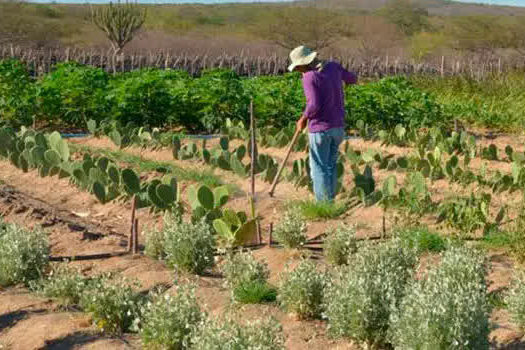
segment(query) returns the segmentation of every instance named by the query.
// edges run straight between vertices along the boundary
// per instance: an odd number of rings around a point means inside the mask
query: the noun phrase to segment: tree
[[[391,22],[398,26],[401,31],[406,35],[410,36],[428,27],[428,11],[414,2],[413,0],[390,0],[380,12],[384,16]]]
[[[147,13],[145,8],[140,7],[135,3],[128,2],[122,3],[120,1],[115,4],[111,3],[107,6],[98,6],[92,9],[92,21],[98,28],[104,32],[106,36],[110,41],[116,54],[122,51],[126,44],[130,42],[141,28],[145,22]]]
[[[275,15],[271,23],[264,28],[256,28],[257,34],[270,41],[282,47],[290,50],[300,45],[304,45],[316,50],[320,50],[328,47],[340,38],[350,36],[350,27],[346,22],[344,17],[335,12],[329,10],[319,9],[312,6],[283,6]]]

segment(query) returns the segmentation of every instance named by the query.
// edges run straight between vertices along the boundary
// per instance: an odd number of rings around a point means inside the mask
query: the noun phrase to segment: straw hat
[[[290,56],[291,63],[288,69],[291,73],[297,66],[307,65],[311,64],[317,56],[317,52],[313,51],[305,46],[300,46],[291,51]]]

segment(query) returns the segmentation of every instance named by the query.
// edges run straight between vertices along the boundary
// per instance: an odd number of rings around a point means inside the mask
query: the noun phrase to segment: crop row
[[[218,131],[226,118],[248,122],[250,98],[253,98],[257,123],[259,127],[266,126],[283,127],[296,120],[302,113],[305,103],[299,74],[267,77],[243,78],[229,70],[215,70],[204,72],[199,78],[192,78],[186,72],[167,70],[146,70],[110,75],[100,69],[69,62],[59,64],[48,74],[36,80],[30,77],[24,65],[17,60],[0,61],[0,120],[7,123],[29,125],[32,121],[85,128],[87,121],[91,119],[99,122],[105,119],[117,120],[124,125],[130,122],[143,126],[156,127],[182,126],[189,130]],[[345,89],[348,126],[354,126],[357,119],[380,125],[411,124],[419,126],[448,120],[444,110],[433,97],[416,88],[406,78],[388,78],[365,85],[350,86]]]

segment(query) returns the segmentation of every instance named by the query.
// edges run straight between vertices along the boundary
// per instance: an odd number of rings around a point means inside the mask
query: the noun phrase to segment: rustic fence
[[[214,55],[193,55],[185,53],[176,53],[168,51],[143,52],[115,55],[110,51],[67,48],[38,50],[9,45],[0,47],[0,59],[15,58],[20,59],[28,65],[32,75],[38,76],[49,72],[55,63],[73,61],[102,68],[111,73],[122,72],[151,67],[163,69],[178,69],[187,71],[192,75],[197,75],[205,69],[218,68],[226,68],[231,69],[244,76],[273,75],[284,74],[289,61],[286,56],[271,54],[267,56],[252,56],[248,53],[243,52],[237,55],[228,54]],[[490,74],[497,74],[516,70],[525,71],[525,60],[521,60],[499,57],[474,57],[466,58],[441,56],[422,62],[387,56],[383,57],[372,57],[364,59],[352,56],[348,57],[330,57],[340,62],[347,68],[358,73],[362,77],[381,77],[389,75],[410,74],[432,74],[444,76],[453,75],[466,75],[476,78],[482,78]]]

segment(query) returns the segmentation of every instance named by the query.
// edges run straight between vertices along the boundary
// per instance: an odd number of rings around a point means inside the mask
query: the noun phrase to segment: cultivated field
[[[489,82],[469,78],[393,77],[346,88],[348,138],[342,146],[338,167],[339,193],[335,204],[313,203],[308,165],[308,143],[305,133],[298,140],[273,198],[268,193],[293,134],[293,123],[304,107],[299,76],[242,78],[230,71],[212,71],[195,78],[181,72],[149,70],[110,75],[102,70],[70,63],[61,65],[35,82],[23,65],[16,61],[0,62],[0,216],[0,346],[7,349],[120,348],[215,349],[358,349],[370,346],[381,349],[523,349],[525,282],[522,276],[524,225],[525,149],[523,145],[522,76],[509,74]],[[251,145],[250,117],[255,118],[253,132],[256,149]]]

